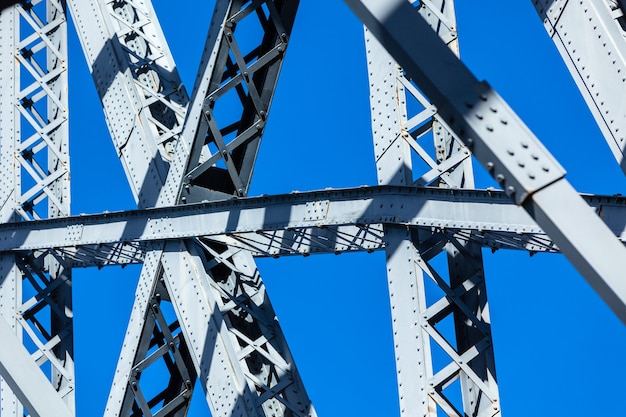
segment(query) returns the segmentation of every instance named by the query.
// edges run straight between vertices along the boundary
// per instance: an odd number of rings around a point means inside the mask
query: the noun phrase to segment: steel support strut
[[[492,190],[454,190],[434,188],[375,186],[258,197],[152,209],[90,215],[0,225],[0,252],[12,252],[16,254],[47,252],[51,246],[73,262],[74,267],[97,267],[143,263],[151,243],[168,240],[202,238],[250,251],[256,257],[272,257],[318,253],[339,253],[355,251],[372,251],[384,249],[383,226],[410,228],[436,234],[442,234],[459,241],[476,243],[491,250],[504,249],[554,253],[559,251],[558,247],[535,222],[524,209],[514,204],[504,192]],[[590,211],[595,211],[622,243],[626,242],[626,227],[622,220],[626,211],[626,198],[619,196],[585,196]]]
[[[412,231],[402,227],[387,225],[385,229],[389,288],[391,301],[401,415],[412,416],[437,416],[439,409],[447,415],[495,416],[500,413],[481,251],[481,245],[423,231]],[[379,184],[433,184],[443,188],[473,187],[470,153],[456,136],[451,134],[435,108],[410,80],[375,38],[366,29],[366,41],[373,129]],[[414,2],[420,14],[452,51],[459,53],[453,2]],[[443,296],[429,307],[427,301],[425,277],[433,280]],[[448,271],[436,272],[435,264],[428,261],[442,251],[447,254]],[[432,350],[436,348],[447,353],[445,366],[436,368]],[[455,332],[442,332],[440,324],[450,314],[454,318]],[[423,143],[428,140],[434,141],[436,155],[430,155]],[[454,381],[459,381],[460,392],[454,392]],[[421,164],[426,166],[426,172],[420,175]]]
[[[64,0],[40,0],[20,2],[0,11],[0,30],[3,41],[0,53],[2,100],[0,123],[2,185],[0,194],[2,222],[69,216],[70,212],[68,133],[67,24]],[[74,411],[74,382],[72,301],[71,286],[71,261],[51,249],[32,254],[2,257],[0,271],[0,310],[8,324],[3,330],[3,340],[13,348],[6,348],[2,360],[1,411],[3,415],[21,416],[25,411],[33,415],[72,415]],[[12,328],[12,337],[7,331]]]
[[[179,244],[155,245],[147,254],[138,290],[130,324],[107,406],[107,415],[126,415],[130,413],[185,414],[197,374],[213,415],[315,415],[302,385],[251,256],[249,252],[216,243],[191,240]],[[109,119],[109,126],[117,144],[140,207],[176,204],[181,189],[188,190],[197,184],[181,183],[197,177],[187,169],[191,153],[192,166],[203,164],[211,174],[198,176],[209,197],[226,193],[246,194],[256,154],[282,60],[298,1],[217,2],[197,83],[189,109],[183,135],[176,135],[176,146],[170,162],[153,151],[142,159],[132,150],[121,152],[133,143],[143,149],[157,149],[154,136],[142,124],[130,123],[126,133],[118,134],[120,123]],[[120,104],[105,97],[118,98],[113,89],[117,84],[131,106],[137,102],[138,86],[145,88],[133,71],[131,63],[141,45],[128,46],[125,40],[143,38],[125,36],[112,22],[108,6],[124,10],[123,16],[137,16],[137,6],[130,2],[100,4],[101,13],[75,1],[72,10],[83,20],[81,38],[90,64],[99,74],[95,83],[107,82],[100,90],[108,119],[117,115]],[[153,398],[145,397],[140,377],[146,366],[165,357],[160,351],[169,349],[169,381],[168,386],[179,387],[172,391],[164,390]],[[177,320],[167,325],[177,339],[163,344],[163,325],[151,318],[160,307],[148,307],[154,300],[171,301]],[[249,51],[239,50],[236,27],[242,22],[258,22],[259,46]],[[226,94],[234,94],[242,103],[241,119],[223,123],[223,110],[208,111]],[[109,28],[110,38],[118,40],[110,48],[100,34],[92,32],[92,27]],[[143,35],[145,25],[157,20],[150,14],[150,22],[125,26]],[[212,146],[218,146],[224,167],[211,158]],[[117,58],[104,65],[98,59],[111,50]],[[215,130],[209,136],[203,128],[206,120]],[[176,351],[187,352],[179,359],[171,359]],[[139,115],[153,110],[147,106],[138,111]],[[214,138],[205,149],[205,137]],[[157,324],[160,332],[149,330]],[[153,345],[164,347],[153,352]]]
[[[562,57],[588,106],[618,164],[626,173],[626,162],[624,156],[626,149],[626,115],[621,111],[623,98],[626,93],[626,17],[624,14],[623,2],[616,0],[603,0],[599,1],[533,0],[533,4],[547,31]]]
[[[564,178],[563,169],[497,93],[486,82],[478,82],[466,67],[438,38],[425,21],[407,1],[399,0],[386,2],[346,0],[346,2],[433,102],[448,125],[464,142],[477,158],[517,203],[522,205],[553,239],[567,257],[622,321],[626,323],[626,282],[621,278],[626,266],[626,250],[596,215],[590,213],[588,207]]]

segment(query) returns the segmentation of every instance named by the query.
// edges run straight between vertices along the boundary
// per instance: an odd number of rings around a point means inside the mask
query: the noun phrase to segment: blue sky
[[[626,329],[561,255],[539,254],[531,258],[524,252],[488,251],[484,254],[502,409],[506,416],[621,415],[626,405],[624,391]],[[361,25],[341,1],[302,1],[255,171],[251,195],[375,184],[374,158],[369,121],[368,87]],[[359,415],[363,416],[398,415],[393,355],[383,253],[310,256],[306,258],[261,259],[257,262],[309,393],[320,416]],[[532,7],[532,2],[484,0],[480,2],[457,1],[457,14],[462,58],[479,79],[486,79],[503,96],[568,171],[567,179],[581,192],[604,194],[624,193],[624,179]],[[139,267],[76,271],[74,275],[78,412],[82,416],[101,416],[129,314]],[[99,102],[76,38],[72,34],[70,64],[70,88],[73,213],[92,213],[133,208],[133,202],[105,125]],[[192,87],[213,5],[209,0],[172,8],[172,2],[159,0],[154,3],[185,84]],[[205,406],[195,400],[192,416],[204,415]],[[478,187],[492,185],[478,167]]]

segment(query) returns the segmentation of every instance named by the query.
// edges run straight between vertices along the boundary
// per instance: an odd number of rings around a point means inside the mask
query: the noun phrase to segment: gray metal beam
[[[499,415],[500,409],[492,343],[484,344],[492,339],[481,245],[470,240],[462,240],[450,234],[429,236],[429,231],[421,227],[419,233],[406,227],[386,224],[384,228],[387,257],[387,272],[393,320],[392,319],[401,416],[437,415],[437,409],[443,409],[451,415],[457,413],[468,415]],[[365,34],[370,90],[370,103],[379,184],[431,184],[443,188],[474,188],[470,153],[457,136],[449,132],[436,109],[411,81],[400,67],[367,29]],[[458,56],[458,46],[454,2],[436,0],[423,2],[411,2],[442,40]],[[444,377],[434,364],[430,351],[431,345],[444,350],[454,349],[457,354],[447,355]],[[447,270],[439,263],[428,263],[421,254],[439,253],[447,252]],[[455,331],[433,331],[448,315],[453,317]],[[463,366],[458,357],[470,351],[477,352],[467,366]],[[433,306],[446,306],[437,310],[436,319],[428,321],[422,319]],[[436,277],[438,293],[426,285],[425,279]],[[426,172],[421,171],[419,162],[420,158],[426,166]],[[458,391],[448,389],[460,380]]]
[[[100,0],[91,2],[71,2],[71,8],[78,25],[82,43],[106,112],[108,124],[139,206],[146,207],[176,204],[183,180],[187,181],[186,169],[189,155],[202,157],[206,131],[196,134],[194,124],[199,117],[201,127],[208,111],[213,119],[220,116],[219,111],[213,112],[214,100],[229,92],[241,98],[245,89],[249,95],[242,100],[243,112],[235,117],[234,124],[226,124],[211,133],[223,140],[234,128],[242,133],[231,143],[218,143],[219,158],[223,157],[230,177],[237,184],[236,191],[240,196],[247,192],[262,129],[256,129],[265,121],[298,1],[217,1],[199,78],[187,124],[191,130],[185,130],[186,140],[180,140],[182,109],[172,105],[181,103],[177,95],[159,97],[173,112],[169,134],[176,146],[161,148],[154,131],[169,125],[159,120],[152,107],[152,99],[162,89],[146,87],[138,67],[133,65],[136,56],[142,57],[152,65],[156,75],[167,74],[166,65],[173,71],[173,64],[166,54],[144,57],[144,52],[167,50],[149,2],[113,1]],[[228,415],[231,411],[224,404],[241,404],[243,414],[292,413],[314,414],[266,296],[257,271],[247,271],[254,263],[250,254],[239,253],[231,262],[230,255],[222,259],[214,248],[189,242],[179,247],[178,253],[159,256],[159,265],[150,267],[154,274],[146,285],[154,292],[162,279],[164,296],[170,298],[179,318],[183,335],[181,344],[192,353],[194,365],[214,415]],[[215,349],[204,346],[206,340],[193,337],[207,325],[216,327],[217,314],[206,317],[208,324],[186,314],[181,299],[168,295],[190,280],[216,282],[207,287],[207,294],[193,293],[194,305],[209,311],[211,300],[230,294],[239,301],[224,314],[225,331]],[[126,342],[138,346],[122,351],[116,374],[129,376],[143,362],[141,346],[150,335],[144,331],[144,322],[130,322]],[[208,386],[221,383],[221,377],[203,371],[204,366],[220,357],[229,357],[226,374],[245,374],[246,389],[225,392],[218,401]],[[130,378],[125,385],[116,384],[109,399],[106,412],[116,416],[131,407],[150,408],[151,401],[132,391]],[[261,44],[251,52],[239,50],[236,38],[246,29],[234,30],[241,19],[259,19]],[[278,381],[273,371],[275,363],[262,353],[266,348],[288,365]],[[170,266],[198,264],[198,260],[222,265],[213,272],[208,266],[188,271],[172,270]],[[219,192],[223,191],[222,175],[210,175],[200,182]],[[245,338],[259,331],[268,339],[259,346]],[[150,33],[155,42],[147,47],[141,37]],[[160,253],[164,247],[162,243],[148,249]],[[213,168],[214,160],[203,161],[204,167]],[[206,93],[202,88],[205,79],[210,81]],[[165,90],[176,94],[177,88],[169,89],[167,82]],[[147,312],[148,308],[144,306],[133,310]],[[127,31],[135,33],[139,37],[126,36]],[[189,254],[192,249],[204,256]],[[152,292],[143,302],[157,295]],[[245,314],[248,318],[242,321],[238,316]],[[225,77],[232,81],[221,85]],[[180,87],[174,76],[174,87]]]
[[[130,263],[142,262],[145,242],[204,237],[227,240],[243,247],[247,241],[256,256],[268,256],[382,249],[383,245],[380,235],[382,224],[426,228],[441,233],[447,233],[465,240],[479,241],[486,247],[520,249],[535,252],[557,252],[558,248],[526,211],[511,202],[504,192],[492,190],[453,190],[434,188],[423,189],[407,187],[379,186],[371,187],[266,196],[143,210],[77,216],[61,219],[51,219],[26,223],[11,223],[0,225],[0,252],[16,252],[53,249],[70,251],[75,247],[103,254],[121,251],[121,247],[107,246],[123,242],[127,251],[116,255]],[[626,229],[622,220],[626,214],[626,198],[613,196],[583,196],[589,212],[595,211],[622,242],[626,242]],[[258,251],[259,247],[265,247],[266,251]],[[260,245],[255,250],[254,241]]]
[[[12,223],[0,225],[0,251],[20,251],[122,242],[139,242],[149,240],[183,239],[199,236],[210,236],[311,227],[326,227],[335,225],[374,224],[384,223],[400,225],[465,228],[476,230],[543,234],[541,230],[527,213],[514,204],[501,192],[461,190],[425,189],[386,186],[373,187],[256,197],[144,210],[69,217],[65,219],[52,219],[26,223]],[[619,197],[617,205],[624,201]]]
[[[139,207],[152,207],[156,204],[170,170],[170,161],[181,152],[179,141],[189,101],[151,2],[93,0],[69,2],[81,43],[102,103],[110,133],[137,203]],[[159,378],[169,379],[165,384],[175,391],[147,399],[142,393],[140,377],[148,346],[152,344],[154,323],[150,318],[152,299],[157,296],[158,286],[163,274],[159,260],[163,243],[155,247],[148,244],[146,259],[137,290],[133,311],[106,408],[106,416],[124,415],[134,408],[153,412],[164,413],[176,408],[176,416],[184,414],[188,406],[193,388],[193,381],[182,380],[182,374],[196,374],[190,362],[184,361],[179,365],[192,367],[181,372],[168,368],[169,376],[159,372]],[[125,249],[115,254],[127,258],[129,251]],[[183,339],[179,351],[188,351]],[[168,294],[162,294],[163,299],[169,299]]]
[[[464,65],[441,41],[424,20],[407,1],[346,0],[347,3],[434,103],[448,125],[468,146],[476,157],[512,198],[520,204],[546,228],[572,264],[576,267],[622,321],[626,323],[626,282],[622,278],[626,265],[626,250],[597,216],[590,213],[585,203],[564,178],[565,171],[499,95],[485,82],[479,82]],[[580,233],[580,225],[594,231],[593,235]],[[591,245],[598,250],[586,253],[584,248]]]
[[[31,356],[20,341],[11,327],[4,319],[0,316],[0,340],[2,340],[2,347],[0,351],[0,373],[16,395],[32,416],[37,417],[70,417],[74,414],[63,401],[47,379],[41,369],[36,365]]]
[[[587,0],[577,1],[555,0],[534,0],[533,3],[548,33],[561,55],[589,108],[618,164],[626,173],[626,163],[624,156],[626,149],[626,115],[622,110],[622,101],[626,93],[626,18],[620,0]]]
[[[2,80],[2,120],[0,124],[2,185],[0,193],[2,221],[22,219],[26,220],[67,216],[70,210],[68,131],[67,19],[64,0],[46,0],[26,2],[4,9],[0,15],[0,28],[3,48],[0,52]],[[71,277],[71,265],[63,256],[52,251],[32,256],[4,256],[1,262],[0,308],[3,316],[15,333],[16,340],[20,341],[31,350],[32,368],[43,367],[49,369],[49,387],[40,389],[56,391],[56,395],[73,413],[75,392],[74,387],[73,336]],[[0,400],[3,415],[21,416],[23,412],[21,402],[28,407],[36,399],[18,400],[2,381]],[[11,390],[34,393],[34,390],[12,386]],[[37,313],[50,311],[48,320],[41,317],[44,313]]]
[[[130,187],[139,207],[150,207],[154,205],[167,175],[169,161],[173,158],[186,114],[189,99],[186,92],[150,1],[141,2],[96,0],[84,1],[70,1],[68,3],[83,50],[101,101],[112,140],[125,171]]]
[[[0,44],[0,98],[0,109],[2,116],[0,120],[0,174],[4,180],[0,182],[0,220],[4,222],[17,220],[19,216],[16,212],[16,201],[19,196],[21,188],[20,181],[20,170],[16,169],[15,158],[15,151],[19,141],[20,118],[13,99],[4,99],[4,97],[15,97],[16,92],[19,88],[15,75],[19,72],[15,64],[15,53],[19,39],[19,16],[15,7],[10,7],[2,10],[0,14],[0,35],[3,40]],[[20,289],[21,274],[15,263],[15,256],[5,255],[0,257],[0,290],[0,312],[3,318],[16,334],[18,325],[16,313],[21,300]],[[23,408],[11,387],[7,383],[7,379],[0,379],[0,406],[5,416],[12,417],[23,417]]]

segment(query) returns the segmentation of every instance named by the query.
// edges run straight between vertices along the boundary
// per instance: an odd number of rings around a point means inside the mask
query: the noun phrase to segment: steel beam
[[[545,27],[577,85],[618,164],[626,173],[626,162],[623,157],[626,150],[626,115],[622,110],[622,99],[626,93],[626,20],[621,1],[615,0],[591,1],[533,0],[534,5]]]
[[[75,1],[70,0],[68,3],[84,53],[101,101],[112,140],[123,166],[133,194],[139,207],[153,207],[166,177],[169,163],[173,156],[182,128],[187,109],[189,99],[181,80],[150,1],[107,1],[103,0]]]
[[[18,145],[20,132],[19,116],[13,100],[2,99],[0,103],[1,114],[0,121],[0,171],[4,180],[0,182],[0,198],[2,222],[16,221],[19,217],[15,210],[15,203],[21,190],[20,179],[20,171],[14,167],[15,150]],[[7,7],[0,12],[0,35],[4,41],[0,43],[0,97],[15,97],[19,84],[18,73],[14,56],[19,40],[19,17],[16,7]],[[13,255],[2,255],[0,259],[0,313],[17,337],[22,335],[18,332],[17,313],[19,302],[22,298],[21,293],[21,277]],[[5,376],[0,375],[0,409],[3,415],[13,417],[21,417],[23,413],[23,408],[16,395],[18,387],[9,385]]]
[[[152,151],[139,153],[131,148],[154,149],[154,140],[144,123],[124,123],[127,116],[126,106],[134,105],[140,95],[132,81],[132,57],[137,46],[124,45],[116,50],[115,44],[126,39],[121,28],[114,25],[107,7],[123,11],[125,15],[135,16],[138,8],[131,2],[115,2],[100,5],[101,12],[79,2],[73,2],[73,10],[79,17],[84,49],[94,68],[101,56],[106,58],[99,74],[93,73],[108,117],[121,117],[118,123],[108,123],[114,137],[129,141],[117,145],[120,150],[129,148],[127,155],[121,152],[129,181],[134,187],[139,207],[176,204],[182,186],[181,181],[194,175],[187,170],[190,154],[202,158],[206,132],[194,133],[198,128],[194,121],[198,118],[194,109],[201,109],[201,121],[206,121],[207,110],[221,95],[234,94],[242,101],[243,113],[211,134],[218,136],[220,154],[237,186],[234,191],[242,196],[247,190],[262,131],[259,117],[266,119],[290,29],[297,9],[297,1],[246,2],[218,2],[210,31],[188,122],[190,129],[184,141],[177,136],[175,154],[165,176],[167,161]],[[188,343],[195,367],[214,415],[231,415],[231,405],[238,404],[237,410],[245,415],[283,414],[314,414],[270,306],[261,281],[250,254],[235,250],[236,256],[216,244],[208,245],[189,242],[173,253],[166,253],[160,259],[165,296],[171,298],[182,328],[181,346]],[[214,285],[206,286],[207,292],[195,294],[197,307],[205,308],[210,301],[230,294],[238,300],[224,314],[225,327],[215,321],[219,319],[217,312],[205,317],[208,322],[203,324],[187,314],[182,300],[171,293],[189,280],[200,282],[215,280]],[[141,398],[138,391],[128,394],[133,386],[130,378],[125,387],[113,391],[107,407],[112,416],[136,408],[164,413],[172,403]],[[230,357],[225,375],[244,374],[242,388],[215,396],[211,384],[221,384],[223,374],[207,373],[204,365],[220,357]],[[239,34],[246,35],[245,29],[234,30],[243,18],[247,22],[257,19],[260,24],[260,46],[250,51],[241,51],[236,40]],[[127,343],[140,344],[120,357],[118,373],[128,375],[128,362],[135,371],[144,359],[140,348],[149,335],[144,326],[139,339],[127,339]],[[216,348],[207,349],[206,340],[194,337],[206,324],[226,329]],[[224,192],[224,177],[212,174],[201,182],[210,189]],[[219,264],[219,268],[199,266],[190,271],[169,270],[171,265],[192,265],[202,263]],[[106,37],[93,28],[108,28],[114,46],[108,45]],[[232,129],[242,131],[231,144],[224,141]],[[222,108],[209,112],[212,120],[224,115]],[[149,286],[154,292],[161,277],[154,275]],[[138,161],[140,165],[138,172],[128,169]],[[258,331],[267,339],[261,343],[256,339]],[[143,32],[143,24],[128,29]],[[117,63],[107,52],[117,53]],[[280,363],[282,371],[276,374],[276,363]],[[114,102],[120,94],[121,89],[122,102]],[[208,80],[208,89],[204,91],[204,80]],[[145,106],[137,113],[141,116],[146,110]],[[210,167],[217,162],[212,161],[204,165]],[[131,76],[123,65],[129,65]],[[121,135],[116,130],[127,128]]]
[[[425,189],[404,187],[378,186],[372,187],[267,196],[144,210],[78,216],[25,223],[11,223],[0,225],[0,252],[46,251],[52,248],[73,257],[76,266],[104,266],[112,264],[142,263],[149,242],[200,237],[227,242],[232,245],[251,250],[255,256],[307,255],[313,253],[329,253],[351,251],[370,251],[384,248],[382,225],[419,228],[477,243],[493,249],[515,249],[533,252],[558,252],[558,247],[522,208],[513,204],[503,191]],[[626,207],[626,198],[613,196],[583,196],[589,211],[595,211],[618,239],[626,243],[626,229],[622,221]]]
[[[16,194],[20,192],[20,172],[14,168],[14,157],[20,131],[19,115],[12,98],[16,95],[19,83],[14,55],[19,41],[19,18],[16,8],[8,5],[0,13],[0,35],[4,41],[0,43],[0,97],[11,97],[11,100],[4,99],[0,101],[0,109],[2,116],[0,120],[0,170],[3,179],[0,183],[1,222],[17,221],[18,216],[15,212],[15,206]],[[0,259],[0,273],[2,277],[0,284],[0,312],[16,333],[16,313],[18,305],[16,294],[21,298],[18,285],[20,281],[19,271],[15,263],[15,257],[11,255],[3,255]],[[23,411],[15,395],[3,377],[0,383],[0,406],[4,415],[15,416],[22,415]]]
[[[94,0],[90,1],[70,1],[69,4],[89,67],[102,103],[111,136],[136,201],[139,207],[153,207],[158,199],[180,138],[189,100],[150,1],[143,2]],[[144,265],[131,318],[106,408],[106,416],[127,415],[131,410],[158,415],[172,412],[176,415],[185,415],[193,389],[193,377],[182,379],[182,375],[196,375],[190,360],[179,360],[174,367],[167,366],[167,375],[158,375],[170,389],[162,391],[150,398],[142,389],[141,374],[147,366],[171,357],[170,353],[164,354],[157,360],[146,362],[149,348],[163,340],[153,330],[159,327],[154,319],[154,310],[150,307],[160,287],[163,291],[159,298],[170,299],[165,289],[158,285],[162,278],[162,270],[158,260],[161,247],[146,246],[149,251],[146,260],[157,259]],[[178,339],[173,348],[178,351],[187,351],[184,340]]]
[[[622,321],[626,323],[626,283],[622,278],[622,271],[626,269],[626,250],[597,216],[590,213],[586,205],[564,178],[564,170],[498,94],[485,82],[479,82],[456,56],[447,48],[408,2],[400,0],[386,2],[346,0],[347,3],[434,103],[448,125],[468,146],[477,158],[518,204],[523,204],[526,210],[547,229],[568,259],[583,275]],[[579,233],[581,225],[594,231],[593,235]],[[592,253],[583,250],[591,244],[596,249]],[[562,205],[565,200],[570,205]]]
[[[3,221],[28,220],[69,216],[70,191],[69,182],[67,67],[67,25],[64,1],[58,0],[27,1],[5,9],[0,14],[0,23],[4,47],[0,53],[2,69],[2,110],[1,135],[3,185],[0,194]],[[57,402],[65,402],[64,409],[73,414],[74,402],[73,324],[72,318],[71,263],[59,253],[48,251],[34,256],[4,256],[2,262],[2,279],[0,301],[3,315],[16,335],[15,340],[28,346],[32,364],[27,366],[34,387],[57,396]],[[1,402],[3,414],[21,416],[23,412],[21,404],[2,382]],[[37,410],[29,410],[38,400],[23,395],[34,395],[35,390],[19,386],[10,386],[30,413],[43,413],[45,409],[39,403]],[[44,388],[40,382],[47,379],[41,370],[40,377],[33,376],[34,370],[43,366],[50,367],[50,380]],[[13,383],[24,383],[24,378],[6,378]],[[25,300],[22,295],[30,292],[37,295]],[[4,369],[9,370],[12,364],[3,363]]]
[[[298,0],[233,2],[224,19],[216,46],[202,62],[210,64],[207,71],[201,71],[198,77],[191,114],[185,125],[184,136],[191,150],[186,161],[184,175],[180,180],[184,182],[180,198],[182,202],[201,201],[205,199],[215,199],[216,193],[241,196],[247,195],[256,159],[272,101],[299,4]],[[253,48],[242,49],[246,42],[252,42]]]
[[[391,297],[392,318],[401,415],[412,416],[437,415],[440,409],[450,415],[499,415],[500,411],[488,309],[481,245],[468,240],[462,241],[451,235],[433,234],[423,228],[418,231],[386,224],[384,228],[386,245],[389,289]],[[469,151],[442,121],[436,109],[411,81],[378,41],[367,30],[365,35],[370,86],[370,98],[378,180],[380,184],[430,184],[445,188],[472,188],[474,184]],[[454,53],[458,55],[458,42],[453,2],[444,1],[411,2],[433,30]],[[442,252],[447,252],[448,268],[434,268],[422,255]],[[435,373],[431,345],[448,353],[444,370]],[[440,332],[438,324],[450,314],[453,318],[455,331]],[[433,306],[446,305],[437,309],[436,319],[423,320],[429,310],[427,300],[437,299]],[[428,290],[423,276],[433,278],[443,297]],[[468,364],[463,367],[461,357],[468,352],[475,352]],[[449,388],[457,380],[461,381],[457,393]],[[434,143],[434,155],[423,143]],[[427,172],[422,173],[423,164]]]
[[[3,345],[0,351],[0,372],[8,385],[12,387],[13,391],[32,416],[37,417],[70,417],[74,415],[51,385],[39,367],[33,361],[31,356],[8,323],[0,317],[0,336]]]
[[[403,187],[379,186],[373,187],[268,196],[153,209],[70,217],[62,220],[51,219],[28,223],[13,223],[0,225],[0,251],[43,250],[50,247],[65,248],[94,244],[100,244],[213,236],[251,234],[302,228],[325,228],[335,226],[358,227],[358,225],[381,224],[431,227],[443,230],[462,229],[489,232],[507,232],[515,234],[543,234],[542,230],[523,209],[513,204],[503,192],[495,191],[424,189]],[[626,233],[618,223],[626,202],[623,197],[595,197],[593,201],[622,239],[626,238]]]

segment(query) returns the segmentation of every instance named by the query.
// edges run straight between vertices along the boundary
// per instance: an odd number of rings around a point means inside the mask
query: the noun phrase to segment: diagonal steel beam
[[[465,142],[478,159],[513,199],[530,213],[562,249],[565,255],[622,321],[626,323],[626,282],[621,278],[626,265],[626,250],[597,216],[589,213],[588,207],[564,178],[564,171],[552,156],[499,95],[485,82],[479,82],[456,56],[443,44],[409,3],[403,0],[380,2],[373,0],[346,0],[347,3],[434,103],[451,129]]]
[[[251,255],[239,251],[226,256],[222,244],[199,245],[189,242],[172,253],[159,254],[167,247],[155,248],[156,256],[147,280],[152,296],[138,298],[133,310],[143,314],[148,310],[139,304],[155,295],[158,280],[163,280],[165,290],[176,311],[196,369],[214,415],[226,415],[239,406],[244,414],[259,415],[269,412],[305,414],[314,413],[307,398],[255,267]],[[297,1],[260,1],[250,2],[233,1],[217,3],[200,74],[208,79],[211,87],[207,92],[195,89],[189,120],[195,120],[194,108],[205,109],[208,93],[215,93],[215,87],[230,77],[234,92],[242,101],[243,109],[236,128],[245,132],[229,145],[223,140],[232,127],[219,128],[221,155],[229,155],[225,160],[231,180],[236,179],[238,194],[247,190],[262,130],[254,127],[255,135],[247,134],[246,122],[256,126],[260,115],[266,118],[282,58],[277,59],[277,50],[284,47],[296,13]],[[91,33],[91,29],[83,29],[83,38],[93,37],[95,42],[83,42],[88,57],[95,66],[100,56],[108,57],[107,51],[117,55],[117,61],[106,58],[107,64],[100,66],[105,73],[95,77],[108,115],[118,115],[118,103],[107,100],[106,96],[116,97],[116,85],[125,90],[131,105],[138,95],[125,66],[133,68],[126,52],[134,49],[127,45],[120,49],[114,44],[125,39],[111,22],[112,14],[105,11],[108,6],[127,11],[131,2],[100,3],[103,12],[89,13],[89,7],[74,1],[74,10],[92,27],[109,28],[113,46],[100,35]],[[127,167],[136,166],[138,157],[140,167],[138,175],[127,168],[127,175],[134,188],[140,207],[176,203],[186,170],[189,153],[196,152],[192,143],[196,135],[185,133],[186,141],[177,139],[176,153],[171,164],[149,152],[137,155],[131,148],[128,154],[120,153]],[[144,325],[141,321],[131,322],[116,374],[121,375],[122,382],[114,385],[106,411],[114,416],[131,408],[152,409],[155,403],[136,394],[128,395],[130,375],[137,371],[142,355],[136,342],[142,338]],[[208,322],[191,319],[205,316],[199,313],[191,316],[185,313],[190,307],[175,295],[191,282],[203,282],[214,280],[205,292],[188,294],[186,300],[193,299],[192,308],[204,308],[211,298],[233,297],[239,301],[224,313],[224,320],[220,321],[217,313],[205,317]],[[116,136],[119,125],[108,122],[114,138],[118,137],[126,141],[118,144],[120,150],[135,146],[154,149],[153,140],[142,125],[130,122],[124,134]],[[236,41],[238,32],[234,28],[243,20],[251,17],[259,20],[261,27],[260,47],[242,53]],[[224,329],[215,348],[209,348],[210,339],[193,337],[208,324]],[[204,369],[205,363],[212,363],[215,355],[229,358],[229,366],[217,374]],[[235,390],[223,387],[227,395],[216,395],[220,391],[210,385],[225,384],[231,375],[245,375]],[[223,267],[213,270],[199,266],[192,271],[179,271],[177,265],[202,264],[216,259]],[[266,342],[249,351],[245,346],[254,340],[256,331],[267,335]],[[223,192],[222,177],[213,174],[210,188]],[[263,354],[265,343],[273,353],[269,357]],[[202,132],[199,136],[199,148],[205,144]],[[277,374],[276,363],[286,364]],[[201,110],[202,120],[206,120],[205,110]],[[221,94],[227,94],[229,89],[221,88]],[[272,394],[260,396],[260,391]],[[170,405],[164,404],[161,413]],[[216,319],[225,324],[215,324]],[[249,317],[242,321],[241,315]]]
[[[167,176],[169,162],[173,157],[186,115],[189,100],[151,2],[115,1],[96,0],[84,1],[70,1],[68,3],[84,53],[101,101],[112,140],[123,166],[133,194],[139,207],[152,207]]]
[[[624,156],[626,149],[626,118],[621,110],[622,106],[622,99],[626,93],[626,42],[624,38],[626,31],[626,16],[624,15],[623,2],[616,0],[590,1],[542,0],[534,0],[533,5],[578,87],[618,164],[626,173],[626,162]]]
[[[0,317],[0,337],[3,345],[0,351],[0,371],[3,377],[12,388],[19,400],[28,410],[33,417],[69,417],[74,415],[58,394],[32,359],[30,355],[16,335],[11,327],[4,319]]]

